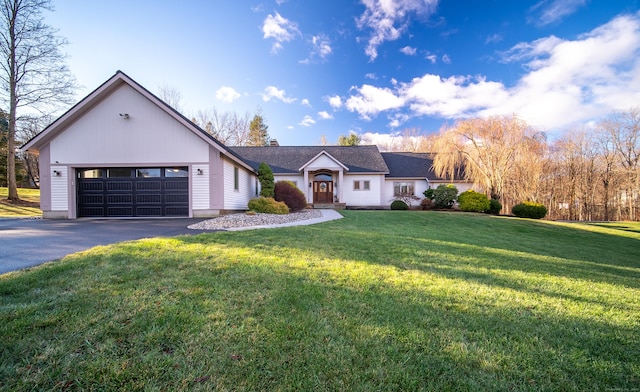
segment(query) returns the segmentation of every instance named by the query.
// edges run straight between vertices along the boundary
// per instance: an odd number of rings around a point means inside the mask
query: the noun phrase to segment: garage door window
[[[165,177],[174,177],[172,178],[181,177],[188,177],[188,172],[187,168],[165,168]]]
[[[110,178],[128,178],[132,177],[132,169],[130,168],[111,168],[107,169],[107,177]]]
[[[86,169],[84,170],[79,170],[78,173],[78,178],[102,178],[105,172],[101,169]]]
[[[136,170],[136,177],[141,178],[161,177],[161,169],[159,168],[139,168],[137,169]]]

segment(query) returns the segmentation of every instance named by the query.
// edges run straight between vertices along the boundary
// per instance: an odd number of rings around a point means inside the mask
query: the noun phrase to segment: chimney
[[[279,145],[278,141],[275,139],[271,139],[270,142],[270,146],[273,147],[278,147]]]

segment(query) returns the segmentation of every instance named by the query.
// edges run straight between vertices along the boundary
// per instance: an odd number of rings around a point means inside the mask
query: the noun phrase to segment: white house
[[[227,147],[122,72],[118,72],[23,146],[23,151],[40,155],[41,208],[45,218],[118,217],[208,217],[231,211],[246,210],[250,199],[258,194],[257,168],[262,161],[269,164],[276,180],[291,180],[305,193],[308,202],[314,205],[385,208],[400,193],[413,193],[419,198],[428,187],[451,182],[436,177],[431,169],[432,163],[430,154],[402,153],[381,153],[376,146],[305,146]],[[460,192],[470,188],[471,183],[455,181]]]

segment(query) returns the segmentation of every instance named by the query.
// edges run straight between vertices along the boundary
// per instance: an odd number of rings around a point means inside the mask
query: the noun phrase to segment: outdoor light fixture
[[[313,187],[312,186],[312,182],[309,182],[309,188]]]
[[[53,170],[53,175],[56,176],[61,176],[61,171],[57,170]]]
[[[197,170],[197,175],[203,175],[203,170],[199,168]]]
[[[125,114],[120,113],[119,116],[123,118],[124,120],[128,120],[130,116],[129,115],[128,113],[123,113]]]

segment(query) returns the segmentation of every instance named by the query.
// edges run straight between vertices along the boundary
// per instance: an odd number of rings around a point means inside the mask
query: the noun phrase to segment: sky
[[[81,87],[76,97],[80,100],[120,70],[157,95],[162,87],[180,92],[180,111],[191,119],[198,110],[263,114],[270,136],[282,145],[319,145],[323,139],[335,144],[339,136],[354,132],[382,142],[409,129],[427,135],[467,118],[514,114],[550,135],[591,126],[613,111],[640,105],[640,0],[322,0],[210,0],[206,1],[124,0],[97,1],[53,0],[54,11],[45,13],[45,21],[70,43],[62,49],[68,56],[67,65]]]

